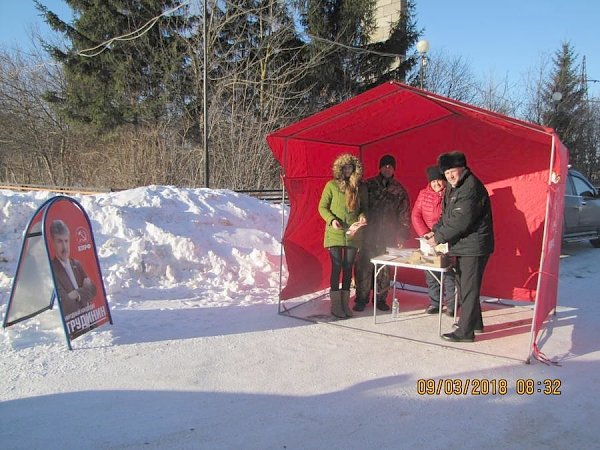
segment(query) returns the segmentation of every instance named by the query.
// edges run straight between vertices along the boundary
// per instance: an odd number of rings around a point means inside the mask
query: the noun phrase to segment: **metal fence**
[[[289,205],[289,199],[287,196],[287,192],[284,193],[281,189],[263,189],[261,190],[236,190],[235,192],[241,193],[272,203],[281,203],[283,197],[283,202],[287,205]]]

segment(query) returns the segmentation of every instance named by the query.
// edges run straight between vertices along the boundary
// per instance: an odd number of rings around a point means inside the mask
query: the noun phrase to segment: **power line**
[[[300,33],[316,41],[323,42],[339,47],[353,51],[360,54],[371,54],[386,57],[390,57],[403,59],[407,59],[407,55],[387,52],[381,52],[373,50],[363,48],[359,47],[355,47],[348,45],[335,41],[320,37],[312,35],[308,33]]]
[[[367,49],[360,47],[356,47],[326,38],[313,35],[305,31],[302,31],[288,25],[284,25],[286,29],[291,30],[299,34],[299,35],[307,37],[312,40],[329,44],[341,48],[352,51],[358,54],[369,54],[386,57],[397,58],[404,60],[408,59],[408,55],[388,52],[383,52]],[[273,27],[280,27],[283,25],[276,22],[273,18],[263,17],[263,19]],[[223,0],[225,4],[235,8],[238,7],[228,0]]]
[[[112,45],[115,42],[133,40],[142,36],[150,30],[157,22],[162,17],[168,15],[191,2],[188,0],[174,8],[170,9],[151,19],[141,27],[131,32],[110,39],[97,45],[97,46],[79,51],[76,55],[90,58],[99,55]],[[87,54],[87,52],[92,52],[94,53]]]
[[[150,30],[157,22],[162,17],[168,15],[191,2],[188,0],[180,5],[157,16],[151,19],[141,27],[131,32],[110,39],[90,48],[79,51],[77,55],[90,58],[97,56],[106,50],[115,42],[133,40],[142,36]],[[348,50],[358,54],[368,54],[392,58],[398,58],[402,60],[408,59],[408,55],[389,52],[383,52],[360,47],[356,47],[301,31],[294,29],[294,31],[314,41],[320,42]],[[263,19],[272,25],[282,26],[280,24],[275,24],[275,20],[270,18],[264,17]],[[235,7],[231,2],[225,0],[224,3],[229,5]],[[291,29],[292,27],[286,26]]]

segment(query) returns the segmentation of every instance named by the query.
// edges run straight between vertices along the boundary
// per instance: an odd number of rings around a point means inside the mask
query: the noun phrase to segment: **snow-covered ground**
[[[55,309],[3,330],[0,336],[0,446],[4,449],[199,449],[301,449],[430,448],[459,449],[597,448],[599,435],[595,423],[599,423],[600,385],[599,293],[600,250],[583,243],[564,246],[559,289],[559,309],[539,339],[543,353],[561,365],[530,364],[478,350],[478,342],[452,346],[393,337],[325,323],[312,323],[277,314],[281,220],[281,208],[231,191],[152,186],[122,192],[76,197],[91,218],[113,321],[73,341],[74,350],[68,352],[59,313]],[[22,233],[33,212],[52,194],[0,192],[0,311],[4,317],[21,245]],[[419,394],[419,379],[452,380],[458,385],[483,381],[500,387],[506,379],[507,391],[479,395],[471,388],[460,394]],[[541,391],[546,378],[559,385],[560,395],[546,395]],[[531,395],[516,392],[527,383],[518,380],[540,381]],[[486,347],[503,345],[504,338],[487,340]],[[344,320],[348,326],[365,318]]]

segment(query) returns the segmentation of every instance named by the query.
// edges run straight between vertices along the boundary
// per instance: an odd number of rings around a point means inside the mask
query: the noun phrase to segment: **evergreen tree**
[[[241,188],[254,186],[278,186],[280,181],[277,165],[263,138],[266,134],[297,119],[306,112],[306,74],[311,63],[304,44],[298,36],[293,19],[285,4],[277,0],[232,0],[225,3],[214,3],[206,18],[210,24],[208,85],[210,146],[213,150],[210,164],[213,175],[213,185]]]
[[[366,80],[371,80],[371,85],[377,85],[389,80],[406,81],[406,77],[417,62],[414,58],[407,57],[409,51],[416,43],[422,33],[416,26],[415,15],[415,6],[413,0],[401,1],[402,8],[400,17],[391,27],[391,31],[387,40],[367,45],[367,49],[371,51],[366,61],[367,65],[363,70]],[[394,58],[384,55],[389,54],[402,55]],[[363,88],[369,88],[369,82]]]
[[[257,117],[265,113],[268,108],[266,92],[268,88],[267,83],[272,82],[284,71],[290,73],[304,62],[303,51],[304,44],[297,36],[292,19],[283,3],[276,0],[233,0],[223,4],[216,3],[210,12],[207,20],[213,25],[216,36],[214,45],[210,50],[209,77],[215,82],[226,79],[231,86],[238,84],[237,89],[254,98],[253,112]],[[228,90],[233,93],[236,88]]]
[[[419,36],[414,23],[414,3],[410,0],[402,1],[401,16],[391,28],[389,37],[381,42],[371,42],[376,26],[375,14],[376,0],[305,0],[300,6],[303,25],[307,33],[312,53],[325,52],[322,64],[312,73],[313,93],[317,100],[315,106],[319,109],[329,104],[339,102],[390,79],[403,80],[415,61],[405,57],[409,48],[414,45]]]
[[[321,65],[314,74],[314,78],[316,90],[327,103],[336,103],[349,97],[360,91],[360,85],[364,79],[361,72],[361,68],[366,60],[366,54],[363,50],[369,43],[370,37],[375,30],[375,0],[308,0],[305,22],[306,28],[311,40],[311,47],[313,52],[320,52],[323,47],[328,48],[328,54]]]
[[[543,124],[554,129],[569,151],[569,163],[582,171],[586,165],[585,127],[587,106],[585,100],[585,90],[578,75],[579,71],[574,50],[569,42],[565,42],[555,55],[553,59],[554,67],[549,80],[546,82],[542,91],[542,96],[545,101],[545,106],[542,116]]]
[[[69,43],[67,49],[45,43],[46,50],[64,69],[65,85],[62,91],[47,92],[47,97],[67,118],[80,122],[89,123],[100,129],[110,129],[123,124],[154,123],[166,115],[181,114],[180,107],[186,104],[190,80],[186,38],[193,28],[196,19],[187,13],[186,7],[179,8],[171,14],[158,18],[162,14],[181,5],[180,0],[107,0],[100,2],[92,2],[84,0],[64,0],[74,12],[75,18],[72,24],[66,23],[37,0],[36,6],[52,29],[63,34]],[[121,35],[124,40],[115,40],[107,45],[103,44]]]

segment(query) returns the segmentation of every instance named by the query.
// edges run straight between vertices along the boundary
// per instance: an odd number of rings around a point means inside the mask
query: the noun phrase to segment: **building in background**
[[[375,15],[377,27],[372,37],[372,42],[380,42],[388,39],[391,27],[400,17],[400,12],[405,9],[406,4],[406,0],[376,0],[376,10]]]

